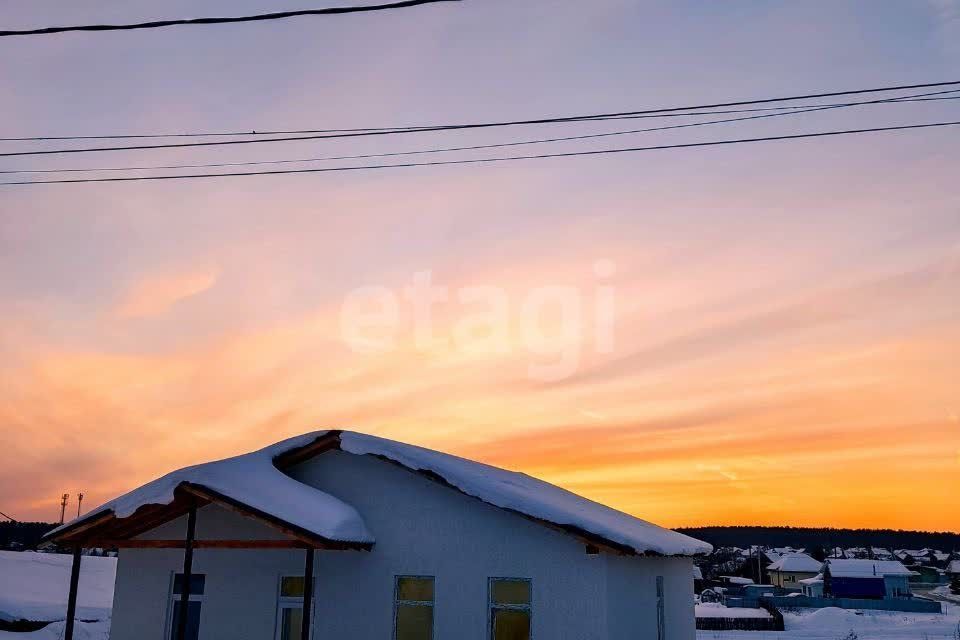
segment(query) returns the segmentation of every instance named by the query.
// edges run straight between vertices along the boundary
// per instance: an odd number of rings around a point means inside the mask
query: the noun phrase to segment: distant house
[[[824,564],[803,553],[790,553],[782,557],[777,561],[766,567],[770,577],[770,582],[775,586],[786,589],[797,590],[802,590],[803,585],[800,581],[806,579],[816,577]]]
[[[819,574],[813,577],[799,580],[803,595],[811,597],[819,598],[824,596],[824,579],[822,574]]]
[[[110,640],[437,640],[622,639],[694,640],[692,555],[711,552],[708,544],[630,516],[534,478],[446,454],[359,433],[327,430],[290,439],[253,453],[181,469],[149,483],[48,534],[46,540],[75,548],[74,567],[80,569],[80,548],[109,545],[120,548]],[[72,581],[69,610],[76,607],[77,583]]]
[[[960,576],[960,559],[951,560],[946,569],[947,575],[951,577]]]
[[[910,577],[910,582],[917,585],[924,584],[937,584],[941,581],[940,578],[942,571],[934,566],[923,565],[910,567],[913,574]]]
[[[914,573],[906,568],[901,562],[893,560],[835,559],[830,559],[824,564],[822,575],[824,594],[835,597],[873,599],[898,598],[913,597],[908,578]],[[814,586],[816,581],[804,584],[808,586]]]
[[[896,554],[885,548],[873,547],[854,547],[845,550],[841,557],[849,559],[871,559],[882,560],[893,559],[897,558]]]
[[[775,550],[771,549],[770,550],[766,550],[762,552],[763,554],[770,563],[778,561],[783,555],[783,554]]]

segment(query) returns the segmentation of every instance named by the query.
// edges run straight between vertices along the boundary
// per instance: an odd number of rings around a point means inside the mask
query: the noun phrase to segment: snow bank
[[[784,616],[787,633],[784,638],[842,638],[852,630],[863,640],[921,640],[925,638],[934,639],[952,640],[960,622],[956,608],[945,605],[945,614],[927,614],[830,608],[794,613],[785,611]]]
[[[0,640],[62,640],[64,633],[65,622],[59,620],[37,631],[26,633],[0,631]],[[79,621],[75,624],[73,640],[108,640],[110,625],[110,620],[101,620],[93,623],[87,623]]]
[[[359,433],[341,432],[339,445],[343,451],[357,455],[374,455],[388,459],[412,470],[429,472],[461,491],[493,505],[561,526],[589,533],[642,554],[691,555],[710,552],[713,548],[708,544],[628,515],[532,477],[430,450]],[[354,507],[318,489],[299,482],[276,468],[272,461],[279,455],[305,446],[332,432],[320,431],[289,439],[252,453],[178,470],[151,482],[86,514],[83,520],[111,511],[120,519],[129,516],[146,504],[168,504],[174,500],[174,491],[182,482],[200,485],[327,539],[344,542],[374,543],[374,537]]]
[[[37,621],[63,620],[65,616],[72,559],[70,555],[0,551],[0,618],[9,621],[23,619]],[[81,570],[78,594],[78,617],[82,619],[108,619],[111,613],[117,558],[84,556],[81,562]]]

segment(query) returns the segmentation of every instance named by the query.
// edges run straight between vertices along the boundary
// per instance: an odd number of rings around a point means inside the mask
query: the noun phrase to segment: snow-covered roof
[[[638,554],[679,556],[708,553],[713,549],[709,544],[634,517],[522,473],[509,471],[447,454],[369,435],[346,431],[320,431],[292,438],[248,454],[185,468],[166,475],[97,508],[83,517],[48,534],[48,539],[83,522],[111,513],[117,518],[126,518],[145,505],[165,505],[174,502],[176,489],[185,484],[211,490],[270,516],[328,540],[370,545],[376,541],[356,508],[325,492],[296,480],[279,469],[274,463],[278,457],[306,448],[317,441],[336,437],[339,450],[356,455],[370,455],[387,459],[413,471],[418,471],[492,505],[581,534],[585,534]]]
[[[808,555],[801,553],[793,553],[785,555],[777,561],[771,564],[766,568],[770,571],[791,572],[802,572],[817,573],[821,568],[823,563],[816,560]]]
[[[819,574],[813,577],[799,580],[800,583],[808,585],[819,584],[824,582],[823,574]]]
[[[949,573],[955,573],[960,574],[960,559],[956,559],[958,560],[953,560],[949,563],[946,571]]]
[[[909,576],[914,574],[900,562],[895,560],[843,559],[829,559],[830,574],[834,577],[852,577],[899,576]]]
[[[273,463],[274,458],[286,452],[309,445],[319,435],[311,433],[285,440],[257,451],[225,459],[183,468],[152,481],[93,510],[81,518],[56,529],[45,537],[55,537],[58,532],[111,511],[116,518],[127,518],[143,506],[171,504],[175,497],[175,490],[183,483],[200,486],[214,491],[328,540],[358,543],[374,543],[374,537],[355,508],[333,496],[302,483],[279,470]]]
[[[751,585],[755,582],[752,579],[738,576],[719,576],[724,580],[731,584],[742,585]]]

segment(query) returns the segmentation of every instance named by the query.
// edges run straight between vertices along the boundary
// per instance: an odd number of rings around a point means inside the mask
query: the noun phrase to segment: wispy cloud
[[[218,267],[206,266],[184,271],[169,273],[149,274],[136,281],[127,291],[115,310],[116,315],[122,318],[142,318],[163,314],[177,303],[201,294],[214,286],[221,275]]]

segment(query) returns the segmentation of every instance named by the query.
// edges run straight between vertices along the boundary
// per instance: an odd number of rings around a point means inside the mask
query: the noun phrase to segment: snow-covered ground
[[[698,631],[696,640],[844,640],[848,638],[860,640],[958,640],[958,626],[960,622],[960,607],[950,604],[944,604],[945,614],[918,614],[897,612],[857,611],[834,608],[801,610],[801,613],[784,613],[786,630],[782,632],[712,631]]]
[[[59,638],[62,634],[72,559],[70,555],[0,551],[0,619],[10,620],[57,621],[39,631],[29,634],[0,631],[0,640],[43,640]],[[96,623],[78,623],[75,635],[76,640],[98,640],[106,637],[109,627],[117,559],[113,558],[83,556],[78,595],[78,618],[85,620],[98,620]]]
[[[931,590],[930,594],[934,599],[960,604],[960,595],[954,594],[950,591],[949,585],[942,585]]]
[[[64,633],[64,621],[57,621],[37,631],[26,633],[0,631],[0,640],[62,640]],[[107,620],[89,623],[81,622],[76,623],[74,631],[74,640],[108,640],[110,623],[108,618]]]

